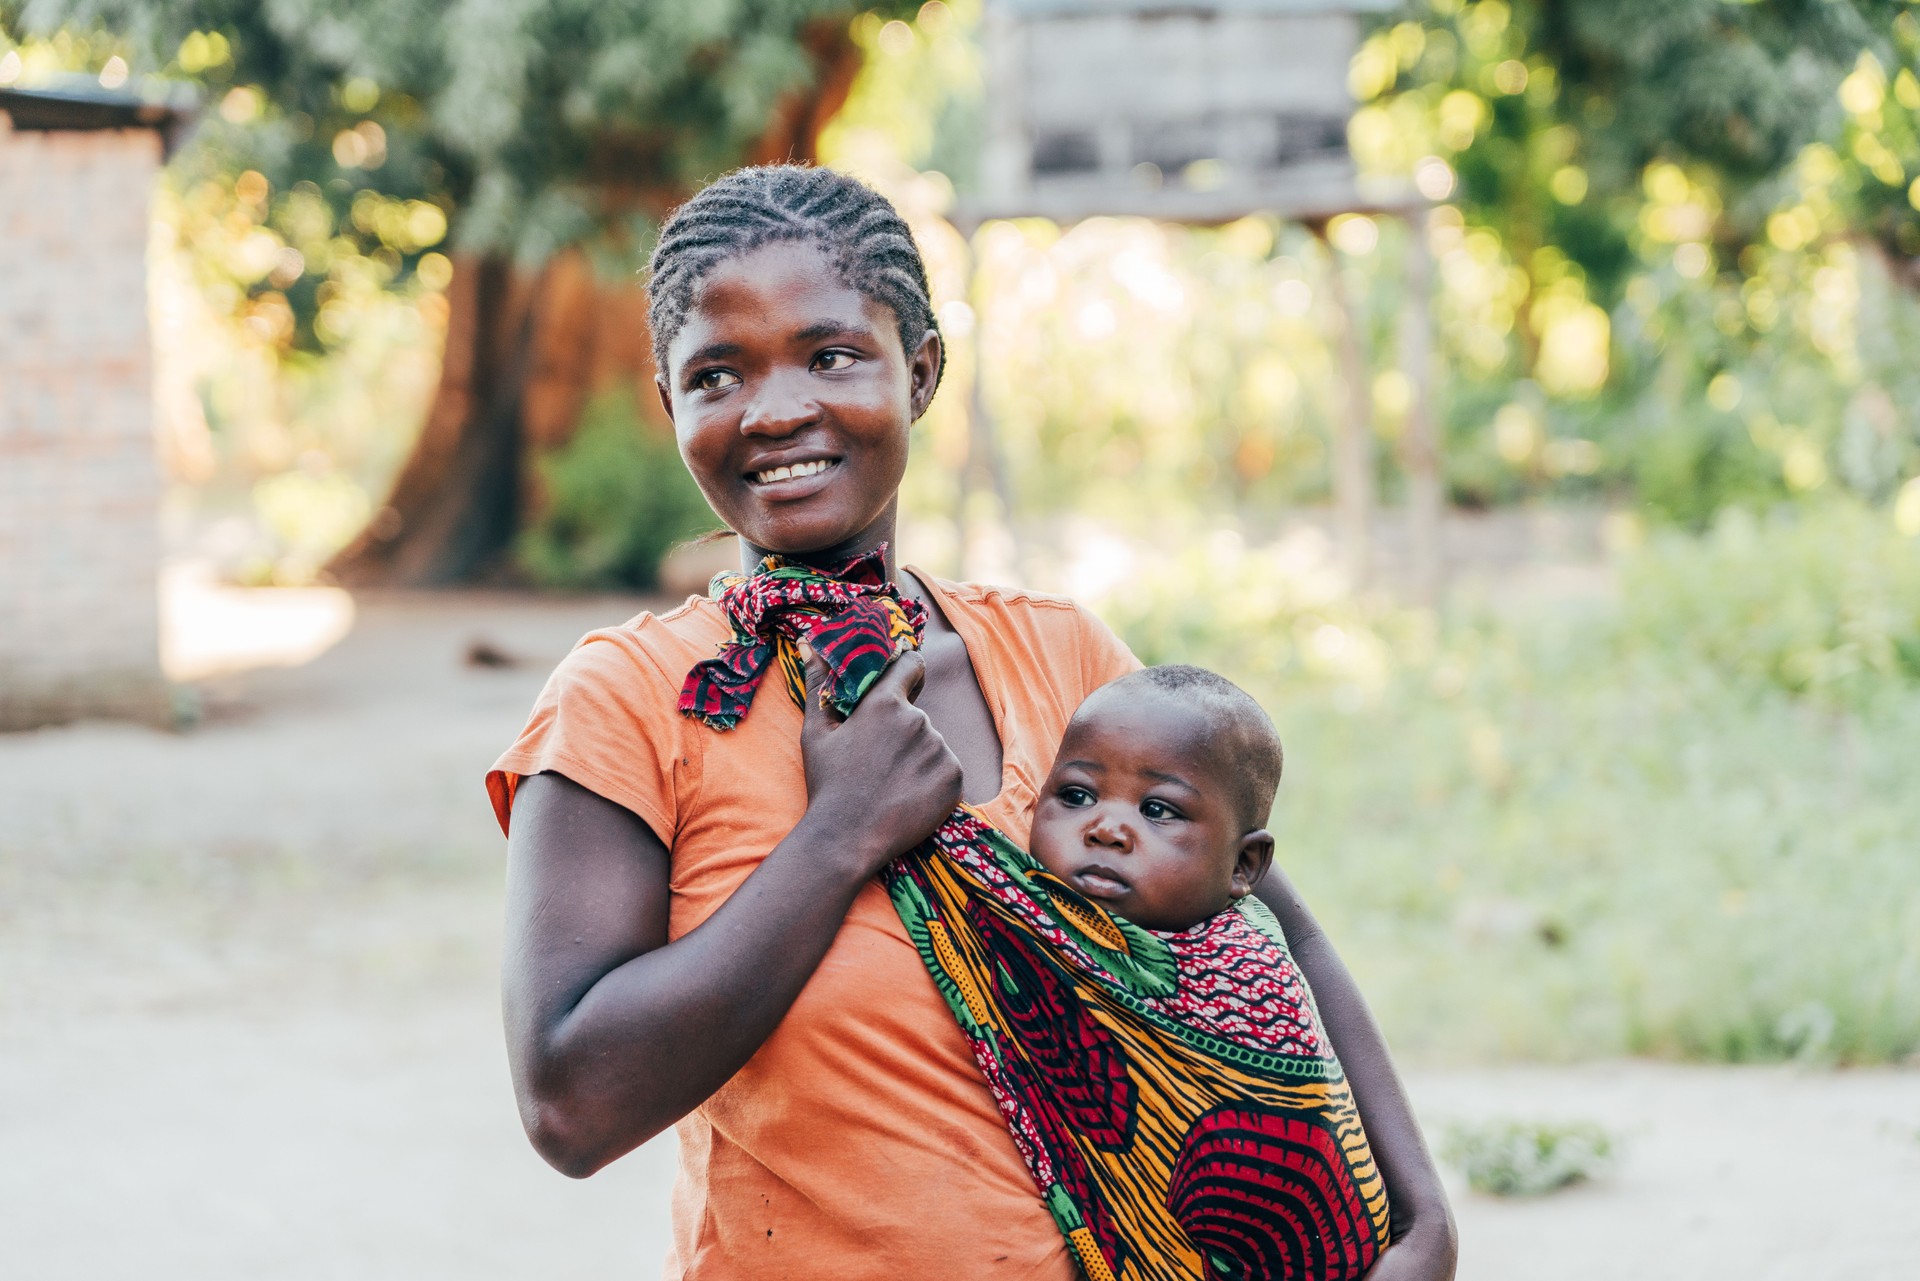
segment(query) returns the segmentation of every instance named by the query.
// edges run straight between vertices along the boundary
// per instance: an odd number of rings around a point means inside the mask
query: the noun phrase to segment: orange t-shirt
[[[965,1042],[877,880],[860,892],[829,950],[776,1031],[734,1077],[679,1123],[680,1159],[666,1277],[696,1281],[938,1277],[1071,1279],[1077,1274]],[[553,771],[638,814],[671,851],[669,937],[683,936],[713,913],[800,819],[807,803],[799,742],[801,716],[776,675],[763,684],[748,716],[721,734],[679,715],[676,701],[687,671],[729,637],[727,622],[715,603],[695,598],[680,608],[588,634],[550,677],[524,730],[487,778],[503,829],[517,778]],[[1003,788],[983,809],[995,824],[1022,840],[1066,722],[1087,693],[1139,663],[1095,617],[1064,599],[1014,590],[942,582],[915,571],[964,642],[1001,739]]]

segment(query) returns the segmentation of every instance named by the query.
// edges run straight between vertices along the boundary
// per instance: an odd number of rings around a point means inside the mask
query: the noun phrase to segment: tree
[[[1657,488],[1660,509],[1696,520],[1768,470],[1776,487],[1787,446],[1804,454],[1814,441],[1778,431],[1751,394],[1736,416],[1740,378],[1773,380],[1773,391],[1826,421],[1841,416],[1831,403],[1807,405],[1809,383],[1860,381],[1796,313],[1822,267],[1838,263],[1826,248],[1866,245],[1911,287],[1920,284],[1920,26],[1910,4],[1887,0],[1422,0],[1370,35],[1351,71],[1362,104],[1352,128],[1356,154],[1371,170],[1412,174],[1428,195],[1450,198],[1490,277],[1505,275],[1470,343],[1452,334],[1456,423],[1486,439],[1487,420],[1507,414],[1513,442],[1468,489],[1483,500],[1511,491],[1548,409],[1575,437],[1615,432],[1611,459],[1644,499]],[[1799,420],[1799,427],[1831,442],[1839,423]]]
[[[333,566],[350,583],[430,584],[469,578],[492,567],[540,499],[535,457],[567,440],[592,390],[653,378],[643,299],[634,280],[663,215],[701,181],[742,163],[812,158],[819,132],[846,94],[859,63],[848,25],[859,10],[904,8],[884,0],[476,0],[450,5],[426,0],[30,0],[23,6],[0,3],[0,21],[28,30],[103,27],[124,37],[135,70],[189,77],[207,86],[212,104],[202,139],[178,164],[262,174],[277,206],[298,203],[315,250],[255,286],[282,293],[294,317],[289,343],[325,348],[329,247],[375,259],[394,285],[420,270],[445,237],[452,266],[446,348],[439,390],[387,502]]]
[[[1840,87],[1863,63],[1882,68],[1881,91],[1920,55],[1920,24],[1899,0],[1429,0],[1416,6],[1414,19],[1376,33],[1354,68],[1355,86],[1378,107],[1360,126],[1362,148],[1401,154],[1385,160],[1411,169],[1422,149],[1450,162],[1459,182],[1452,195],[1472,222],[1498,230],[1524,265],[1532,250],[1552,245],[1578,266],[1603,298],[1619,289],[1631,264],[1628,240],[1645,200],[1646,171],[1660,161],[1681,166],[1719,195],[1717,218],[1698,235],[1723,251],[1718,261],[1734,264],[1740,249],[1761,236],[1807,146],[1837,138],[1845,121]],[[1920,215],[1892,166],[1869,201],[1884,210],[1891,192],[1912,224]],[[1909,111],[1920,106],[1919,86],[1896,94]],[[1910,118],[1897,143],[1912,142]],[[1911,232],[1904,253],[1920,247]],[[1889,246],[1901,239],[1889,225]]]

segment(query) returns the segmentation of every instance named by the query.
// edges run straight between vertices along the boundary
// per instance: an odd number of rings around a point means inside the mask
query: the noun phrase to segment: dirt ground
[[[36,1281],[398,1279],[655,1276],[664,1250],[672,1141],[658,1141],[583,1184],[550,1173],[526,1147],[511,1105],[498,1026],[496,979],[503,846],[479,782],[490,757],[511,738],[549,667],[583,629],[630,614],[635,602],[451,595],[329,600],[233,596],[202,612],[182,671],[244,661],[241,632],[353,624],[345,639],[310,663],[200,679],[201,723],[183,733],[92,724],[0,737],[0,1271]],[[1464,1279],[1912,1279],[1920,1271],[1920,1071],[1830,1072],[1612,1064],[1407,1072],[1422,1120],[1534,1117],[1598,1120],[1626,1137],[1625,1157],[1603,1181],[1536,1201],[1502,1202],[1456,1190]],[[476,667],[465,656],[477,639],[516,664]]]

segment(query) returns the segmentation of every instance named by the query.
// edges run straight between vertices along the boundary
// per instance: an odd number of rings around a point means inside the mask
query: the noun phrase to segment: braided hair
[[[808,241],[820,246],[851,289],[892,309],[904,352],[911,358],[929,330],[938,331],[925,266],[908,226],[886,198],[855,178],[824,168],[776,163],[739,169],[713,182],[677,208],[667,220],[649,262],[649,315],[655,363],[664,375],[667,350],[691,310],[701,280],[718,264],[777,240]],[[946,361],[943,350],[935,387]]]

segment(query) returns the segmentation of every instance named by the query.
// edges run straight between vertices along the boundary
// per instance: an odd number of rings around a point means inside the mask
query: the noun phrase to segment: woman
[[[553,675],[525,731],[488,778],[510,850],[505,1000],[510,1055],[523,1116],[535,1147],[560,1170],[583,1178],[676,1122],[682,1151],[667,1276],[713,1281],[752,1277],[1073,1277],[1074,1268],[962,1039],[874,874],[920,841],[964,798],[1004,829],[1022,833],[1065,722],[1086,693],[1138,664],[1108,630],[1069,602],[1027,593],[939,582],[892,559],[909,428],[931,402],[944,362],[923,268],[907,228],[884,198],[832,171],[776,166],[735,172],[696,195],[664,227],[650,286],[660,392],[691,473],[754,567],[766,552],[825,562],[884,549],[889,576],[929,610],[924,648],[901,658],[846,720],[768,691],[734,731],[719,735],[677,713],[681,681],[729,635],[718,606],[704,600],[588,636]],[[1345,970],[1281,875],[1268,890],[1357,1093],[1396,1210],[1395,1242],[1371,1275],[1379,1279],[1451,1277],[1454,1244],[1447,1208],[1379,1035]]]

